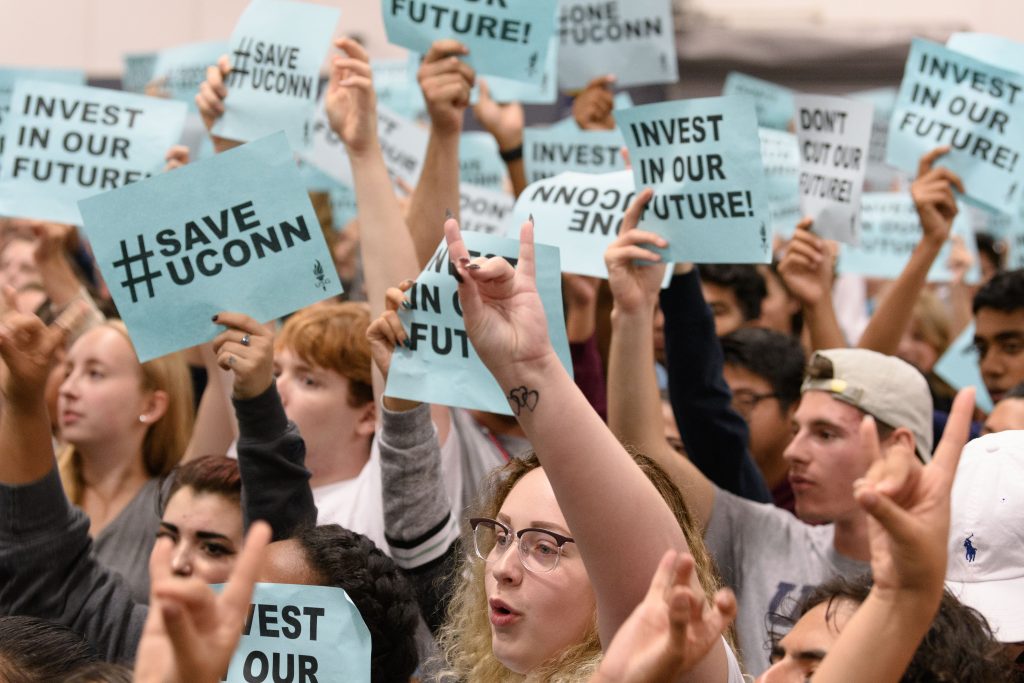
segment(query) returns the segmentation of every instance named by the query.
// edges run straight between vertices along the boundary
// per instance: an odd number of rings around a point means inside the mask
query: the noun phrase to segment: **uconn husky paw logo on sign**
[[[973,532],[969,537],[966,538],[963,544],[965,548],[965,556],[968,562],[971,563],[975,561],[977,550],[975,546],[971,543],[971,539],[974,535]]]

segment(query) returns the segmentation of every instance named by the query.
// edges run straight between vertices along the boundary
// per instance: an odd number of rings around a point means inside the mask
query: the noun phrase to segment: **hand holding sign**
[[[469,53],[468,49],[458,41],[447,39],[434,42],[424,58],[417,75],[434,129],[442,133],[456,134],[461,132],[464,113],[470,102],[470,95],[475,79],[475,70],[459,58]]]
[[[334,45],[344,51],[349,57],[335,57],[324,97],[324,106],[331,128],[345,144],[349,156],[357,155],[377,148],[377,126],[376,103],[368,52],[352,39],[338,39]]]
[[[249,529],[243,549],[223,591],[217,596],[206,583],[196,577],[182,578],[174,576],[171,569],[173,545],[168,539],[159,539],[153,549],[150,565],[152,574],[150,608],[137,653],[134,680],[144,683],[215,683],[221,680],[227,670],[248,614],[254,584],[259,570],[263,551],[271,537],[271,529],[265,522],[257,522]]]
[[[227,90],[225,80],[232,70],[228,57],[224,54],[218,61],[217,65],[207,67],[207,79],[200,85],[199,91],[194,98],[201,117],[205,126],[208,130],[216,152],[219,153],[237,146],[241,143],[212,134],[212,128],[225,111],[224,100],[227,96]]]
[[[778,269],[788,290],[806,307],[813,307],[825,300],[830,294],[834,275],[834,265],[838,246],[833,242],[824,240],[811,233],[812,222],[808,217],[799,222]]]
[[[587,85],[574,99],[572,109],[573,117],[579,127],[585,130],[610,130],[615,128],[615,122],[613,114],[614,104],[614,97],[611,87],[615,80],[615,75],[609,74],[592,79]]]
[[[653,196],[653,192],[649,187],[636,196],[625,212],[619,237],[605,251],[605,261],[608,271],[609,286],[612,292],[616,312],[628,314],[651,311],[658,298],[664,276],[665,266],[660,255],[641,246],[648,243],[664,249],[667,245],[667,240],[657,234],[637,229],[641,214]]]
[[[936,160],[950,151],[950,146],[942,146],[934,149],[923,156],[919,162],[918,175],[911,187],[911,193],[920,219],[923,232],[922,240],[927,240],[937,247],[941,247],[949,236],[955,218],[958,212],[957,202],[953,192],[954,186],[961,194],[965,191],[960,177],[945,167],[933,167]]]
[[[405,280],[397,287],[391,287],[386,290],[386,310],[375,320],[368,327],[366,335],[370,345],[371,355],[376,366],[386,382],[389,373],[391,360],[395,347],[406,344],[408,335],[397,313],[400,306],[407,308],[410,304],[404,293],[415,284],[415,280]]]
[[[478,121],[496,140],[500,151],[505,152],[512,150],[522,145],[525,116],[522,105],[514,102],[502,104],[498,103],[491,97],[489,87],[485,79],[481,78],[479,82],[479,96],[473,111]]]
[[[228,328],[213,340],[213,350],[217,357],[217,363],[222,369],[233,371],[234,377],[233,396],[237,399],[252,399],[264,393],[274,381],[273,360],[273,334],[252,317],[239,313],[223,312],[213,317],[215,322]]]
[[[547,321],[535,281],[533,221],[524,222],[521,227],[520,248],[517,268],[501,257],[470,259],[468,249],[463,241],[457,220],[448,219],[444,227],[450,256],[461,279],[458,289],[467,333],[478,355],[498,381],[503,384],[516,379],[520,366],[542,362],[559,363],[549,338]]]

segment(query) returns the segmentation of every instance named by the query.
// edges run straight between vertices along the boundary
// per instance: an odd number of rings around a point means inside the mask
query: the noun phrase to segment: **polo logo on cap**
[[[975,561],[977,549],[971,542],[971,539],[974,535],[973,533],[968,537],[966,538],[963,544],[966,550],[965,556],[969,564]]]

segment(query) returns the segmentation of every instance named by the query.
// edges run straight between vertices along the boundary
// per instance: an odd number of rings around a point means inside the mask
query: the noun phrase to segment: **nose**
[[[518,585],[522,580],[523,573],[525,569],[522,564],[518,555],[518,547],[513,547],[509,546],[504,552],[496,551],[501,553],[496,556],[492,553],[491,564],[491,570],[492,574],[499,584],[514,585]],[[518,546],[518,539],[511,545]]]
[[[187,577],[191,576],[193,572],[191,551],[186,544],[179,542],[174,551],[171,561],[171,569],[176,576],[183,577]]]
[[[72,372],[66,376],[59,386],[58,395],[59,397],[72,398],[78,396],[78,376],[76,372]]]
[[[799,675],[793,675],[798,672],[791,671],[787,666],[786,660],[783,659],[778,661],[756,679],[755,683],[799,683],[804,679]]]
[[[804,453],[803,442],[806,437],[803,429],[801,429],[792,437],[783,454],[784,459],[792,466],[795,463],[806,463],[808,459]]]
[[[997,379],[1005,372],[1005,368],[998,354],[993,349],[989,349],[979,360],[979,368],[982,375],[985,380]]]

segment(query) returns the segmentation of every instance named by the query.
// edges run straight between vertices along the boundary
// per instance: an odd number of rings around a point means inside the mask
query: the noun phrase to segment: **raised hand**
[[[195,99],[200,115],[206,128],[209,132],[215,123],[224,113],[225,109],[224,100],[227,96],[227,89],[224,81],[231,72],[231,66],[227,55],[222,55],[216,65],[207,68],[207,78],[201,85]],[[231,140],[210,134],[216,152],[223,152],[242,143]]]
[[[182,167],[188,164],[190,160],[190,155],[188,147],[183,145],[174,145],[168,151],[165,156],[166,163],[163,170],[166,172]]]
[[[646,244],[664,248],[669,244],[661,235],[637,229],[643,209],[653,196],[653,191],[649,187],[638,194],[626,210],[618,237],[607,249],[604,256],[609,275],[609,284],[615,303],[615,310],[622,313],[652,312],[657,300],[666,267],[659,254],[641,246]],[[650,261],[651,265],[637,264],[638,260]]]
[[[461,60],[460,56],[468,55],[469,51],[462,43],[449,39],[435,41],[425,56],[418,71],[418,80],[424,95],[428,112],[434,129],[443,133],[459,133],[462,129],[464,113],[470,102],[470,93],[475,81],[475,71],[467,64]]]
[[[959,192],[964,193],[964,187],[960,177],[945,167],[933,167],[938,158],[949,152],[950,146],[942,146],[927,152],[919,161],[918,174],[911,186],[911,192],[923,231],[922,239],[939,246],[949,237],[953,221],[958,213],[958,209],[953,191],[954,186]]]
[[[267,390],[273,382],[273,337],[266,327],[250,317],[239,313],[223,312],[214,317],[214,322],[229,328],[213,339],[213,348],[216,355],[218,365],[225,370],[233,371],[234,378],[233,395],[239,399],[248,399],[257,397]]]
[[[522,145],[525,122],[525,114],[522,106],[519,102],[503,103],[498,103],[491,96],[488,84],[484,78],[478,78],[478,99],[473,109],[474,115],[483,127],[488,132],[495,138],[501,151],[509,151]]]
[[[554,357],[554,351],[548,336],[546,317],[535,282],[534,226],[532,220],[522,223],[518,263],[515,269],[506,259],[499,257],[471,259],[456,220],[448,219],[444,226],[449,255],[462,280],[458,288],[467,332],[480,358],[499,381],[515,381],[517,367],[549,361]]]
[[[397,313],[400,306],[408,307],[409,303],[404,294],[414,285],[414,280],[405,280],[397,287],[388,288],[386,292],[386,310],[375,320],[368,327],[366,335],[370,343],[371,356],[386,381],[389,372],[391,359],[396,347],[406,342],[408,336]]]
[[[327,89],[324,98],[325,109],[331,128],[341,139],[352,156],[374,150],[377,144],[376,96],[373,87],[369,56],[365,49],[352,39],[344,38],[335,41],[335,46],[346,53],[347,57],[336,56],[333,61]]]
[[[255,522],[248,532],[243,549],[222,592],[216,595],[207,584],[195,577],[176,577],[171,570],[173,545],[168,538],[158,539],[153,549],[150,562],[151,584],[150,608],[137,651],[134,680],[143,683],[215,683],[221,680],[227,670],[243,629],[263,552],[271,537],[270,527],[265,522]]]
[[[688,554],[670,550],[664,555],[652,579],[647,595],[618,630],[603,658],[597,674],[591,683],[670,683],[697,664],[720,639],[735,617],[737,608],[735,598],[730,589],[721,589],[715,596],[713,605],[709,606],[704,595],[693,591],[690,582],[695,560]]]
[[[874,589],[891,594],[902,591],[934,596],[936,608],[941,597],[946,564],[950,509],[950,491],[961,453],[969,434],[970,421],[974,406],[974,388],[958,391],[945,431],[930,463],[924,467],[916,456],[912,442],[898,440],[883,453],[880,452],[875,424],[871,418],[865,418],[861,426],[861,442],[872,462],[867,474],[855,483],[855,498],[869,515],[869,538]]]
[[[56,360],[56,353],[67,337],[67,330],[59,326],[47,327],[37,316],[10,311],[0,319],[0,356],[6,365],[0,385],[6,403],[13,405],[27,405],[43,400],[47,380]],[[4,291],[8,306],[13,310],[15,302],[9,298],[13,293]]]
[[[834,277],[834,267],[837,250],[835,243],[822,239],[811,232],[813,221],[809,218],[804,218],[797,225],[792,238],[779,265],[779,272],[790,292],[806,306],[813,306],[819,303],[830,293]]]
[[[577,95],[573,102],[572,111],[574,119],[579,127],[586,130],[608,130],[616,128],[613,114],[614,96],[611,90],[611,86],[615,81],[615,76],[610,74],[595,78]]]

